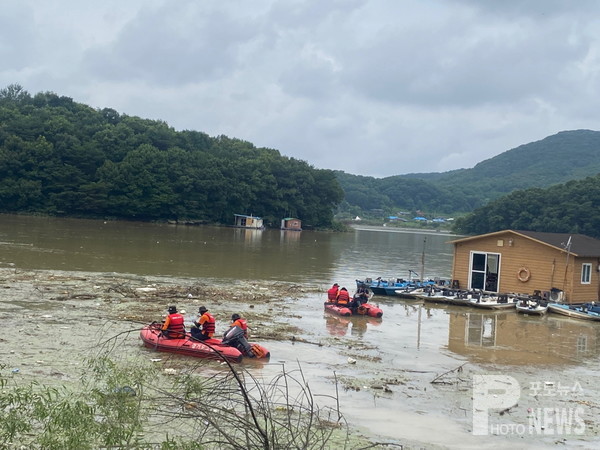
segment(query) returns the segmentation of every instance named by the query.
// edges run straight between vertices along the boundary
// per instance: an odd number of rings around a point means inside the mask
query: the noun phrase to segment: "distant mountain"
[[[562,131],[539,141],[523,145],[481,162],[471,169],[462,169],[441,173],[408,174],[369,180],[367,184],[364,177],[335,173],[346,194],[344,207],[371,205],[378,209],[400,208],[445,213],[468,212],[515,190],[536,187],[546,187],[595,175],[600,173],[600,132],[589,130]]]
[[[444,184],[456,185],[461,183],[460,178],[467,176],[470,182],[494,180],[497,192],[509,192],[517,188],[544,187],[600,173],[600,132],[588,130],[578,130],[574,131],[565,131],[538,141],[523,145],[477,164],[474,168],[449,172],[435,181]]]

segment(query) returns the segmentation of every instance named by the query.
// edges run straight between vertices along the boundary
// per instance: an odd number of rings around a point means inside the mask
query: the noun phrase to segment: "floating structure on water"
[[[250,215],[251,216],[235,214],[234,216],[235,218],[234,227],[250,229],[264,229],[263,219],[259,217]]]
[[[294,218],[285,218],[281,220],[281,224],[280,228],[281,230],[292,231],[302,231],[302,223],[300,219]]]

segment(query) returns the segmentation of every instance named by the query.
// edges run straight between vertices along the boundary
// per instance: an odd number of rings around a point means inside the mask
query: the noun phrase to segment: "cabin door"
[[[498,292],[499,278],[500,254],[494,253],[489,253],[471,252],[470,279],[470,289],[479,289],[492,292]]]

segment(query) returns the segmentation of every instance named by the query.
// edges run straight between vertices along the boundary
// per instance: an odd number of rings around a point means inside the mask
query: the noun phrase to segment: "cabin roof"
[[[553,247],[566,253],[568,252],[576,256],[583,257],[600,257],[600,240],[581,234],[565,233],[557,233],[539,232],[520,230],[504,230],[481,235],[468,237],[451,241],[453,244],[472,240],[476,240],[502,234],[510,233],[524,237]],[[568,247],[569,239],[571,244],[569,249]]]
[[[238,217],[251,218],[260,220],[261,218],[261,217],[249,215],[235,214],[233,215],[236,217]]]

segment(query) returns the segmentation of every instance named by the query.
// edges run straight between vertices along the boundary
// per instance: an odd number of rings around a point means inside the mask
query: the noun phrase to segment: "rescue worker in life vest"
[[[236,326],[243,330],[244,334],[244,338],[248,339],[248,327],[246,319],[242,318],[239,314],[235,313],[231,316],[231,318],[232,322],[231,327],[235,327]]]
[[[334,283],[332,287],[327,291],[328,301],[331,302],[336,302],[337,297],[339,290],[339,285],[336,283]]]
[[[176,306],[169,306],[168,311],[169,314],[166,318],[161,328],[163,336],[170,338],[185,338],[184,316],[177,312]]]
[[[192,327],[191,332],[192,337],[198,340],[205,340],[209,339],[213,337],[215,332],[215,319],[208,311],[206,307],[202,306],[199,309],[199,317],[198,321],[194,322]]]
[[[348,306],[350,302],[350,295],[346,288],[342,287],[338,293],[337,295],[337,299],[336,304],[344,306]]]
[[[256,357],[252,351],[252,347],[247,340],[248,336],[248,328],[246,320],[242,318],[239,314],[235,313],[231,316],[232,323],[229,329],[224,333],[224,337],[221,343],[235,347],[243,354],[248,357]]]

